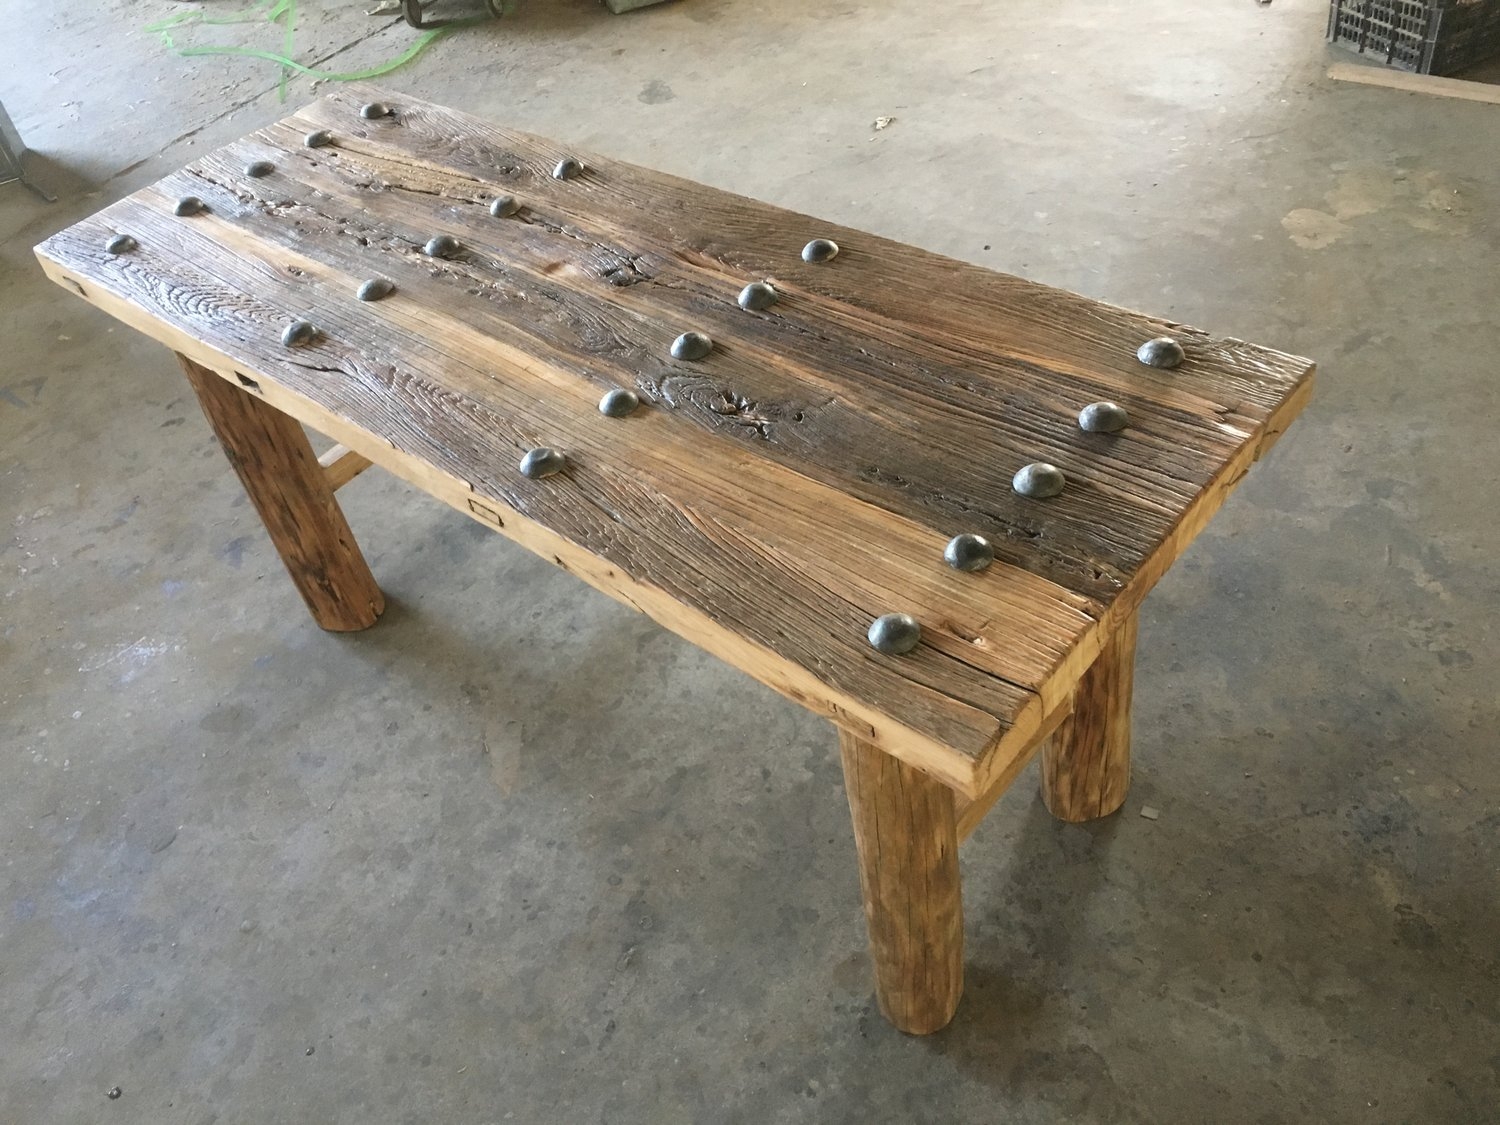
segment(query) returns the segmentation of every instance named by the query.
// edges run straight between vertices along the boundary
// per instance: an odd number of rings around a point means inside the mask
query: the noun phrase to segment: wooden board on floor
[[[1500,105],[1500,85],[1450,78],[1418,74],[1387,68],[1346,63],[1336,63],[1329,66],[1328,77],[1335,80],[1378,86],[1406,92],[1461,99]]]
[[[46,271],[102,308],[591,582],[835,722],[973,797],[1012,772],[1108,638],[1306,402],[1313,371],[1308,361],[1089,300],[397,96],[347,87],[127,198],[37,248]],[[878,655],[864,640],[872,618],[896,610],[919,618],[924,644],[907,657]],[[1052,501],[1018,497],[1009,483],[1020,466],[1039,459],[1063,466],[1070,486]],[[999,560],[979,575],[944,566],[943,543],[961,531],[988,536]],[[1133,425],[1117,436],[1081,432],[1076,412],[1099,398],[1124,403]],[[1138,363],[1137,345],[1167,331],[1183,342],[1188,361],[1170,372]],[[566,452],[568,471],[543,481],[520,476],[516,462],[539,444]],[[644,405],[626,420],[602,417],[595,404],[611,385],[636,389]],[[670,341],[689,328],[711,334],[716,348],[696,363],[671,359]],[[781,301],[762,313],[735,304],[742,285],[770,279]],[[799,251],[812,237],[834,238],[842,250],[830,263],[806,264]],[[319,326],[313,343],[288,349],[279,335],[297,317]],[[374,303],[354,299],[362,280],[391,279],[395,294]],[[437,233],[460,240],[451,259],[424,256],[422,246]],[[503,193],[521,201],[516,215],[494,218],[488,203]],[[555,180],[552,168],[569,155],[584,162],[582,176]],[[357,108],[370,99],[391,103],[394,115],[366,121]],[[114,256],[103,248],[115,231],[132,234],[138,247]],[[182,195],[202,198],[202,214],[173,214]],[[326,148],[302,143],[315,128],[332,133]],[[275,166],[261,178],[244,171],[258,159]]]

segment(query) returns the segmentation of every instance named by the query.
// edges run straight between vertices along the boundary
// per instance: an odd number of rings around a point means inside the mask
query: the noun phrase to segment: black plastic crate
[[[1440,75],[1452,74],[1500,53],[1500,0],[1331,0],[1328,39],[1403,70]]]

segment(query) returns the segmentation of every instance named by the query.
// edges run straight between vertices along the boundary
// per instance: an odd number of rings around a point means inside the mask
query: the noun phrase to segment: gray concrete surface
[[[802,711],[452,512],[373,472],[340,494],[393,605],[378,629],[345,638],[319,633],[303,612],[167,354],[43,281],[28,248],[47,234],[311,96],[301,79],[281,104],[265,63],[167,56],[139,25],[183,5],[106,0],[92,5],[8,4],[0,95],[64,199],[53,208],[0,188],[0,998],[0,1123],[573,1122],[1491,1122],[1500,1117],[1500,764],[1497,760],[1497,356],[1500,352],[1500,109],[1327,83],[1320,0],[1229,2],[683,0],[615,18],[589,0],[524,0],[517,17],[445,40],[388,85],[645,163],[1107,299],[1311,355],[1323,363],[1317,402],[1147,604],[1141,641],[1134,788],[1123,814],[1089,828],[1053,824],[1026,776],[965,848],[969,993],[951,1030],[923,1042],[892,1033],[872,1010],[851,838],[831,731]],[[307,55],[352,68],[396,53],[410,34],[349,4],[303,2]]]

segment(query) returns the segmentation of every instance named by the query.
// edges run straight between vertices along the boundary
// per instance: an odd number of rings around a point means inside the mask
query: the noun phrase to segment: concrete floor
[[[108,0],[90,5],[11,4],[0,95],[63,197],[54,207],[0,188],[0,848],[0,1122],[870,1123],[875,1122],[1494,1122],[1500,1115],[1500,701],[1495,355],[1500,354],[1500,108],[1326,82],[1322,1],[1071,0],[687,0],[615,18],[589,0],[526,0],[517,18],[453,35],[387,84],[520,126],[1017,273],[1319,358],[1321,391],[1308,413],[1147,603],[1139,659],[1134,790],[1122,814],[1089,828],[1054,824],[1026,775],[965,848],[969,988],[954,1026],[927,1041],[894,1034],[873,1011],[852,846],[832,733],[822,722],[467,520],[375,472],[340,493],[392,605],[378,629],[338,638],[310,624],[168,355],[42,279],[28,248],[51,232],[299,103],[313,91],[298,79],[282,104],[265,63],[169,57],[139,26],[179,5]],[[411,34],[350,4],[303,2],[304,49],[348,69],[396,54]]]

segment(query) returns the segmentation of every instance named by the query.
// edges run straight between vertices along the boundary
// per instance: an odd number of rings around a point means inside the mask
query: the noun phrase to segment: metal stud
[[[519,211],[521,204],[513,195],[502,195],[495,198],[489,206],[489,213],[496,218],[504,218],[512,216]]]
[[[565,456],[556,450],[545,447],[538,447],[529,451],[520,462],[519,469],[524,476],[533,479],[541,479],[560,473],[566,466],[567,462]]]
[[[867,634],[869,642],[877,651],[892,655],[907,654],[917,647],[921,638],[921,627],[914,617],[903,613],[890,613],[877,618],[871,625]]]
[[[1093,433],[1116,433],[1126,428],[1129,423],[1129,417],[1124,407],[1112,401],[1098,401],[1085,406],[1079,413],[1078,424],[1083,431]]]
[[[640,405],[639,396],[632,390],[621,388],[614,388],[607,392],[600,400],[598,408],[602,415],[613,418],[623,418],[634,412]]]
[[[252,178],[261,178],[271,174],[275,170],[275,166],[271,161],[262,159],[250,162],[245,168],[245,175]]]
[[[372,120],[389,116],[393,114],[393,108],[382,102],[372,102],[361,106],[359,110],[360,117],[367,120]]]
[[[317,148],[324,147],[332,143],[333,137],[331,132],[326,129],[321,129],[306,134],[304,138],[304,146],[310,148]]]
[[[282,333],[281,341],[285,347],[293,347],[309,343],[317,337],[319,331],[311,322],[304,320],[296,320],[287,326]]]
[[[1178,367],[1185,360],[1185,352],[1181,345],[1173,338],[1164,336],[1149,340],[1140,346],[1137,352],[1137,357],[1141,363],[1157,368],[1170,369]]]
[[[778,301],[779,295],[775,288],[768,282],[753,282],[745,287],[738,296],[738,306],[748,311],[761,311],[770,307]]]
[[[821,263],[829,261],[838,255],[839,247],[834,241],[824,238],[817,238],[807,243],[802,252],[803,260],[810,263]]]
[[[574,178],[582,173],[584,168],[581,162],[574,158],[568,157],[559,161],[552,172],[553,178],[560,180],[566,180]]]
[[[987,539],[976,534],[966,533],[955,536],[945,547],[944,558],[947,564],[954,569],[967,572],[976,572],[984,570],[994,561],[995,555],[994,548]]]
[[[115,255],[126,253],[137,248],[138,244],[135,238],[127,234],[117,233],[107,241],[105,248],[108,253]]]
[[[446,234],[441,234],[430,238],[423,248],[423,253],[430,257],[450,258],[456,255],[461,249],[459,242],[453,237]]]
[[[188,195],[180,198],[174,206],[174,213],[178,216],[190,216],[206,210],[206,206],[202,200],[196,196]]]
[[[396,287],[394,283],[388,279],[376,277],[366,280],[359,286],[356,295],[360,301],[371,302],[380,300],[394,292]]]
[[[1017,493],[1031,498],[1042,499],[1054,497],[1062,492],[1067,481],[1061,469],[1048,463],[1037,462],[1026,465],[1016,473],[1013,479],[1013,488]]]
[[[672,357],[679,360],[690,361],[702,359],[710,353],[713,347],[713,341],[708,335],[694,330],[682,334],[674,340],[671,349]]]

